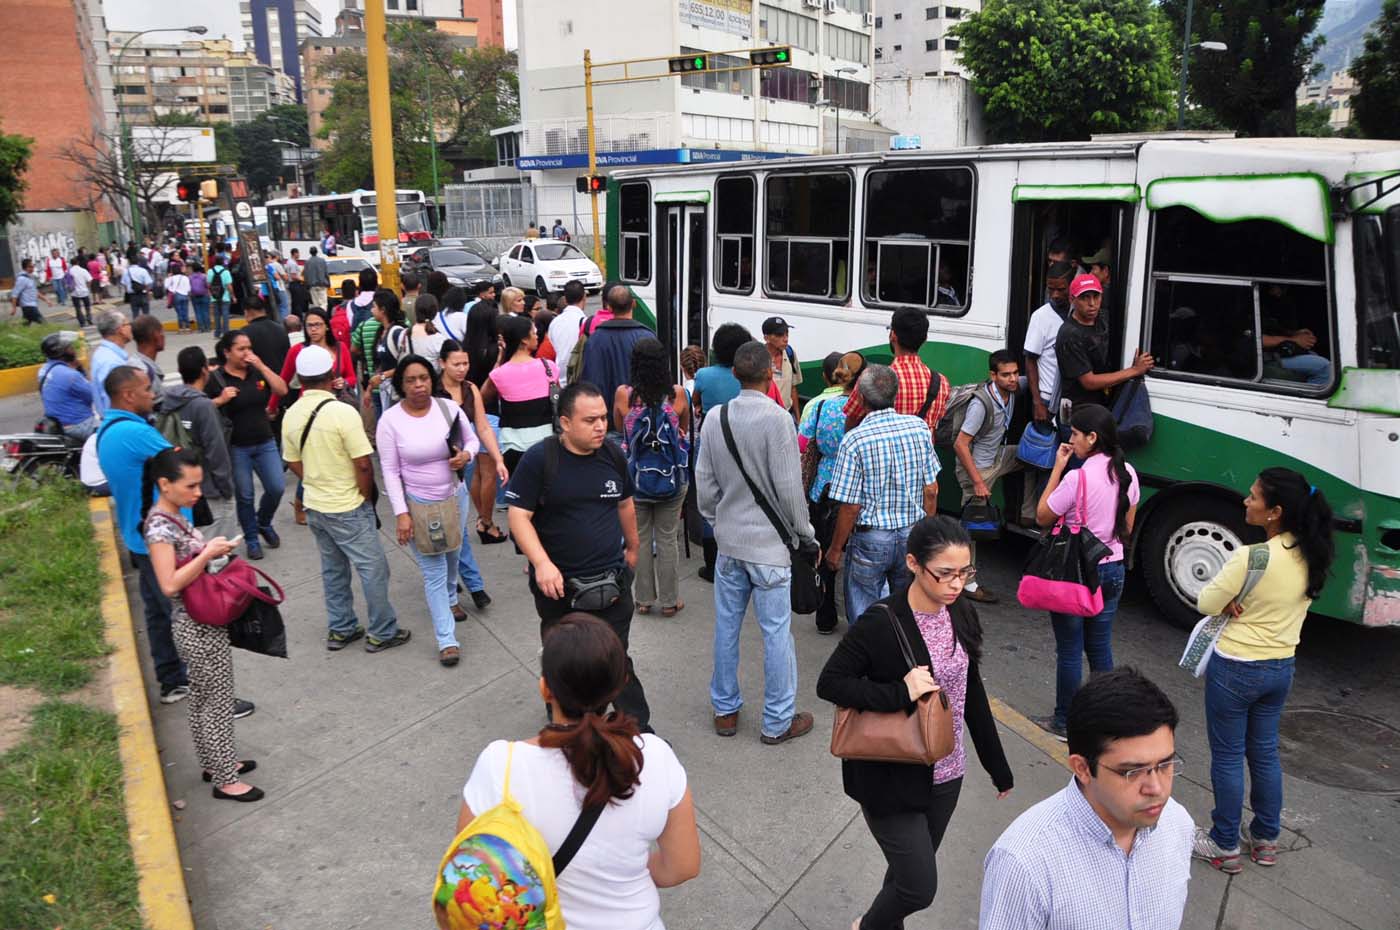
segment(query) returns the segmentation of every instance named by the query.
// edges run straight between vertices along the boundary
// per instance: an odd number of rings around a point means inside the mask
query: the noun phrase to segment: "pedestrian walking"
[[[227,256],[216,253],[211,266],[206,274],[213,331],[215,337],[220,337],[229,331],[229,313],[234,291],[233,278],[229,270]]]
[[[562,390],[559,400],[560,433],[534,444],[519,460],[506,491],[510,532],[529,562],[529,584],[543,635],[566,614],[579,610],[604,620],[615,631],[626,651],[634,606],[631,585],[639,548],[632,486],[621,450],[605,440],[610,411],[599,389],[586,382],[577,382]],[[614,701],[616,709],[633,717],[643,732],[650,732],[650,714],[643,687],[628,656],[628,680]]]
[[[154,278],[146,263],[146,259],[139,258],[134,262],[128,263],[122,276],[122,284],[127,297],[133,318],[150,312],[150,304],[151,292],[155,285]]]
[[[648,327],[633,318],[635,301],[626,285],[617,285],[605,291],[605,300],[613,315],[611,319],[590,326],[590,332],[583,347],[581,379],[596,385],[610,402],[619,386],[626,383],[630,370],[632,349],[639,340],[655,335]],[[612,438],[620,444],[622,436],[615,434]]]
[[[211,373],[205,390],[229,423],[229,443],[236,491],[238,518],[243,531],[247,556],[251,561],[263,558],[263,543],[269,548],[280,547],[280,537],[272,524],[285,489],[284,468],[266,412],[272,395],[286,395],[287,386],[280,376],[254,352],[249,338],[244,331],[231,331],[219,340],[219,347],[225,362]],[[262,485],[263,492],[255,507],[254,474]]]
[[[1210,774],[1214,800],[1211,829],[1197,828],[1193,855],[1228,875],[1241,872],[1241,849],[1247,850],[1254,864],[1267,867],[1276,864],[1283,803],[1283,775],[1279,751],[1279,721],[1293,681],[1296,647],[1310,606],[1325,584],[1334,557],[1333,512],[1323,492],[1294,470],[1271,466],[1257,476],[1244,503],[1246,524],[1263,529],[1266,542],[1239,549],[1198,596],[1197,606],[1206,616],[1229,615],[1205,669],[1205,717],[1211,752]],[[1249,825],[1241,826],[1246,761],[1250,772],[1249,806],[1254,815]],[[1242,598],[1246,577],[1262,561],[1264,574]]]
[[[476,470],[484,459],[489,459],[496,473],[506,477],[508,473],[494,431],[477,387],[467,379],[470,361],[467,353],[455,340],[448,340],[443,347],[441,357],[441,376],[439,384],[441,395],[458,405],[471,425],[480,445],[477,455],[468,465],[459,489],[459,503],[463,524],[463,540],[458,562],[458,573],[478,609],[485,609],[491,602],[473,552],[467,531],[472,500],[471,492]]]
[[[1160,688],[1127,666],[1091,679],[1073,698],[1067,714],[1070,781],[1066,787],[1023,813],[1003,832],[985,858],[978,925],[981,930],[1022,930],[1026,928],[1179,930],[1188,896],[1193,823],[1185,808],[1170,796],[1182,762],[1175,749],[1176,709]]]
[[[629,385],[619,386],[613,401],[614,428],[626,438],[623,445],[635,491],[635,506],[640,544],[634,592],[638,613],[649,614],[655,605],[669,619],[686,606],[679,598],[680,518],[688,487],[690,413],[684,388],[673,383],[665,347],[656,338],[644,338],[633,347]]]
[[[329,298],[330,282],[327,263],[316,246],[310,246],[307,260],[302,269],[303,280],[310,292],[310,306],[326,310],[330,309]]]
[[[423,293],[414,301],[411,318],[414,322],[407,329],[404,336],[404,351],[408,354],[415,354],[427,359],[434,364],[438,362],[442,346],[450,337],[435,325],[441,306],[439,300],[431,294]],[[410,312],[405,308],[406,318]]]
[[[188,346],[178,353],[177,362],[181,383],[166,388],[162,410],[164,416],[178,418],[183,429],[200,453],[203,472],[201,499],[207,505],[211,522],[207,531],[210,536],[234,537],[238,530],[235,489],[231,459],[219,412],[205,392],[209,377],[209,361],[200,346]]]
[[[22,314],[26,326],[35,323],[43,323],[44,319],[38,307],[40,299],[52,306],[54,302],[39,293],[37,282],[34,276],[34,262],[27,258],[22,260],[20,273],[16,275],[10,291],[10,297],[12,305],[11,316],[13,317],[17,312]]]
[[[303,323],[302,339],[291,345],[281,368],[280,377],[291,386],[296,373],[295,362],[301,351],[308,346],[316,345],[326,349],[334,358],[332,390],[338,398],[354,405],[357,381],[352,358],[348,346],[337,341],[332,333],[327,311],[313,308],[308,311]],[[274,415],[296,401],[296,391],[290,388],[286,398],[274,395],[269,402],[269,415]]]
[[[581,281],[571,280],[564,285],[562,296],[566,305],[551,322],[549,327],[548,338],[554,349],[556,359],[562,363],[560,367],[566,369],[579,338],[581,328],[586,318],[586,291]],[[561,384],[567,384],[566,371],[561,371]]]
[[[559,852],[580,822],[594,821],[557,880],[558,905],[569,930],[652,930],[662,927],[658,889],[679,885],[699,875],[701,852],[692,796],[685,771],[668,743],[642,729],[627,713],[606,713],[607,705],[620,703],[629,669],[624,643],[607,624],[585,614],[570,613],[544,635],[539,692],[551,709],[551,720],[536,737],[523,741],[494,740],[479,754],[465,787],[457,824],[459,832],[481,813],[516,798],[525,819],[539,831],[550,851]]]
[[[174,308],[177,320],[178,332],[183,333],[191,330],[189,313],[190,307],[191,283],[189,278],[184,272],[184,266],[178,263],[172,263],[164,282],[167,298],[167,305]]]
[[[502,342],[501,363],[491,371],[481,389],[482,399],[488,409],[499,405],[500,445],[507,468],[514,474],[522,456],[535,444],[553,434],[554,413],[550,395],[558,393],[559,373],[555,364],[532,357],[539,342],[532,321],[523,316],[502,315],[498,322]]]
[[[797,670],[790,606],[793,555],[755,496],[750,480],[794,540],[804,548],[816,545],[802,490],[795,429],[790,416],[766,397],[773,373],[767,347],[752,340],[736,350],[733,367],[742,392],[705,421],[695,473],[699,513],[716,529],[714,669],[710,688],[716,734],[725,737],[735,736],[743,702],[738,677],[740,629],[751,600],[763,636],[765,693],[760,736],[763,743],[773,745],[807,734],[814,724],[811,713],[796,710]]]
[[[82,326],[93,325],[92,304],[93,277],[80,255],[74,259],[69,268],[68,275],[72,284],[70,295],[78,325]]]
[[[95,407],[99,416],[103,415],[111,405],[105,389],[106,378],[114,368],[133,364],[129,348],[132,342],[132,328],[128,317],[120,311],[111,310],[98,317],[97,328],[101,341],[92,349],[91,362],[91,375]]]
[[[377,425],[376,443],[387,494],[396,517],[396,542],[409,547],[422,573],[425,597],[436,637],[439,661],[444,667],[456,666],[461,656],[453,625],[468,618],[458,601],[458,562],[462,545],[461,474],[481,446],[472,427],[458,408],[436,395],[440,386],[436,368],[426,358],[411,354],[400,359],[393,376],[394,388],[402,399],[384,412]]]
[[[187,522],[181,511],[192,507],[200,500],[203,472],[198,450],[168,448],[146,459],[141,486],[142,524],[152,570],[163,594],[170,599],[174,643],[188,670],[188,717],[190,730],[205,781],[212,782],[213,798],[252,803],[263,798],[265,792],[241,780],[241,776],[256,769],[255,760],[238,760],[234,737],[234,677],[228,628],[195,622],[184,607],[183,591],[206,571],[215,570],[211,564],[230,555],[236,546],[222,535],[207,539]]]
[[[250,341],[254,354],[276,373],[282,371],[291,348],[290,336],[282,322],[269,316],[266,303],[257,295],[249,295],[243,306],[246,325],[241,331]],[[226,327],[223,337],[228,337],[232,331]]]
[[[403,350],[406,330],[405,322],[398,296],[391,289],[379,288],[373,293],[372,320],[364,324],[367,331],[371,322],[375,323],[373,340],[366,356],[369,370],[373,372],[368,382],[368,388],[373,392],[376,417],[398,399],[392,394],[392,376],[399,356]]]
[[[1051,612],[1057,660],[1055,707],[1052,717],[1033,718],[1039,725],[1063,741],[1070,702],[1081,683],[1083,656],[1088,655],[1091,676],[1105,673],[1114,667],[1111,641],[1113,621],[1124,586],[1124,543],[1130,538],[1141,493],[1137,474],[1124,458],[1112,413],[1098,404],[1084,404],[1075,408],[1070,419],[1070,441],[1060,445],[1051,474],[1037,506],[1037,521],[1043,527],[1050,527],[1063,517],[1066,527],[1083,527],[1108,549],[1098,564],[1098,578],[1103,597],[1103,609],[1095,616],[1083,617]],[[1071,455],[1084,461],[1080,468],[1066,472]]]
[[[64,435],[79,441],[85,440],[97,429],[99,418],[94,410],[93,387],[84,375],[81,364],[76,355],[76,334],[59,332],[49,334],[41,341],[40,348],[47,360],[37,374],[38,389],[45,417],[58,423]]]
[[[52,286],[54,293],[54,302],[59,305],[67,303],[68,299],[68,292],[65,279],[69,269],[68,262],[61,256],[60,249],[56,247],[51,249],[49,257],[44,260],[44,280]]]
[[[823,377],[829,387],[806,404],[799,427],[799,444],[805,437],[804,462],[816,456],[817,462],[808,491],[808,513],[816,534],[817,541],[824,551],[830,547],[835,527],[835,515],[839,505],[830,498],[829,490],[841,441],[845,435],[845,407],[865,366],[863,356],[853,353],[832,353],[823,361]],[[823,597],[815,615],[816,629],[823,634],[833,633],[837,627],[836,589],[837,571],[823,560],[819,567],[823,583]]]
[[[828,570],[843,569],[846,622],[854,625],[874,601],[909,584],[904,545],[912,526],[924,516],[937,514],[937,478],[940,468],[927,424],[917,417],[901,414],[893,409],[900,383],[890,366],[867,365],[847,406],[847,433],[840,442],[828,494],[839,505],[825,562]],[[857,396],[868,413],[856,427],[850,428],[849,408]]]
[[[400,627],[388,594],[389,566],[379,537],[373,501],[377,498],[371,447],[360,416],[350,405],[338,402],[330,390],[335,360],[328,351],[314,345],[299,354],[297,372],[304,392],[283,418],[283,454],[292,472],[304,483],[307,524],[319,550],[328,623],[327,650],[338,651],[366,636],[366,627],[357,623],[352,590],[352,569],[359,577],[366,604],[368,624],[367,652],[375,653],[408,643],[412,632]]]
[[[717,328],[711,340],[712,364],[697,370],[691,398],[692,417],[696,424],[696,453],[698,457],[705,411],[718,408],[739,395],[741,387],[733,372],[734,357],[739,347],[754,340],[749,331],[738,324],[726,323]],[[697,572],[697,577],[706,582],[713,582],[714,570],[718,552],[712,524],[704,522],[702,528],[703,565]]]
[[[975,608],[962,596],[966,581],[975,576],[969,538],[958,522],[946,516],[928,516],[913,526],[902,549],[913,583],[872,604],[848,630],[822,670],[817,686],[818,695],[840,707],[860,711],[912,713],[921,696],[937,691],[951,713],[953,750],[931,766],[912,762],[842,761],[842,779],[846,794],[861,805],[862,816],[888,862],[884,882],[863,917],[852,923],[853,930],[892,930],[903,927],[905,918],[932,905],[938,886],[936,856],[960,796],[966,773],[964,725],[1000,799],[1009,795],[1014,783],[980,674],[983,633]],[[911,669],[896,624],[914,658]]]
[[[206,272],[198,259],[191,259],[187,267],[186,274],[189,280],[190,290],[190,304],[196,326],[201,334],[210,332],[211,293],[209,287],[209,275],[213,272]]]

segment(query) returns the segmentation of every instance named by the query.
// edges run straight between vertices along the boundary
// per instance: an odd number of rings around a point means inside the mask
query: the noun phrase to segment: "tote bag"
[[[255,599],[272,604],[280,604],[284,598],[284,591],[271,577],[236,555],[230,555],[226,566],[216,573],[202,572],[181,593],[181,598],[191,619],[201,624],[213,626],[227,626],[242,617]],[[193,530],[163,512],[153,510],[150,516],[165,519],[187,535],[193,535]],[[259,584],[259,578],[266,582],[275,593],[267,592]],[[181,565],[189,563],[187,558]]]
[[[1187,643],[1179,662],[1179,667],[1192,672],[1195,677],[1201,677],[1204,673],[1212,655],[1216,644],[1225,627],[1232,618],[1228,611],[1218,615],[1203,617],[1195,626],[1188,637]],[[1240,605],[1262,578],[1268,566],[1269,552],[1267,544],[1256,544],[1249,547],[1248,564],[1246,578],[1239,594],[1232,601]]]
[[[1103,611],[1103,596],[1098,574],[1098,562],[1111,550],[1086,527],[1086,488],[1082,471],[1079,478],[1075,514],[1078,526],[1067,526],[1068,512],[1062,516],[1049,533],[1043,534],[1032,552],[1017,591],[1018,602],[1025,608],[1084,617],[1093,617]]]

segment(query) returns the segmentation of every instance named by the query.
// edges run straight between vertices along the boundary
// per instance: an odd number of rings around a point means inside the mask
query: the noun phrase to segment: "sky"
[[[204,8],[193,22],[178,22],[178,15],[171,10],[178,9],[166,0],[105,0],[104,5],[108,29],[114,31],[201,24],[209,28],[208,38],[227,37],[238,47],[242,46],[238,0],[206,0],[189,6]],[[311,0],[321,13],[323,29],[328,33],[333,29],[334,17],[341,7],[341,0]],[[515,0],[504,0],[503,7],[505,33],[508,47],[514,45]]]

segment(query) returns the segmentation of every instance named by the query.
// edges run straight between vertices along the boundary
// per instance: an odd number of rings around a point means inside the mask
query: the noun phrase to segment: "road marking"
[[[1000,722],[1064,767],[1068,769],[1068,755],[1067,746],[1023,715],[996,697],[988,697],[993,715]]]

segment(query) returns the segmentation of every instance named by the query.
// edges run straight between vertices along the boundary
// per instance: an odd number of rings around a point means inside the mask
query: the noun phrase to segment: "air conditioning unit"
[[[864,15],[864,23],[866,27],[873,27],[875,24],[875,14],[872,12],[866,12]]]
[[[816,9],[820,9],[823,5],[822,0],[805,0],[805,6]]]
[[[826,13],[833,14],[837,12],[837,0],[826,0]]]

